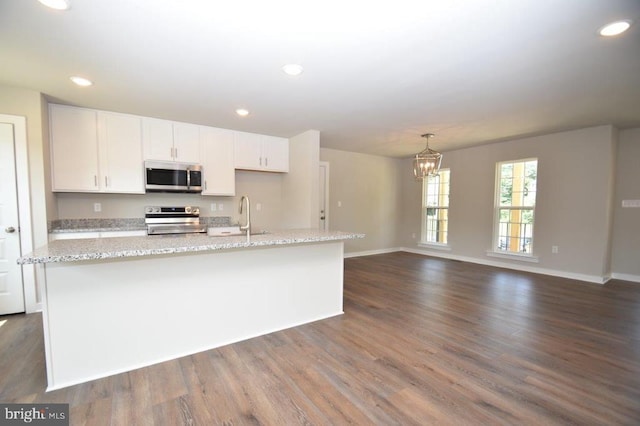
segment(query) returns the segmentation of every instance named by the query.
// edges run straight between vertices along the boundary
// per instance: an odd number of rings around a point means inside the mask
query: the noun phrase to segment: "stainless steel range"
[[[153,206],[147,206],[145,209],[145,222],[147,226],[147,235],[177,234],[202,233],[207,233],[207,226],[200,223],[199,215],[200,211],[198,206],[169,207]]]

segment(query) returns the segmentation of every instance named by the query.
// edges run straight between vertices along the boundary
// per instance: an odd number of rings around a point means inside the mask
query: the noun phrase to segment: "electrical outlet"
[[[552,245],[552,254],[558,254],[559,250],[558,246],[554,245],[553,247]]]
[[[337,204],[338,207],[342,207],[342,202],[340,201],[338,201]]]
[[[261,203],[257,203],[256,205],[256,209],[257,211],[261,211],[262,207],[262,204]]]
[[[219,211],[223,211],[224,209],[224,204],[220,203],[218,205],[218,209]]]
[[[94,208],[94,212],[101,212],[101,203],[94,203],[93,208]]]
[[[216,212],[217,208],[217,204],[215,203],[211,203],[211,212]]]

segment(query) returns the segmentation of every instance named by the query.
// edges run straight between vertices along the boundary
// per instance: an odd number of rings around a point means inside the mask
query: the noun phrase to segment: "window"
[[[447,244],[448,240],[448,217],[450,171],[447,169],[441,169],[438,175],[428,177],[423,180],[423,207],[422,234],[421,243],[432,243]]]
[[[532,255],[535,203],[536,199],[537,159],[527,159],[523,160],[498,163],[497,168],[496,200],[495,204],[494,251],[502,253]]]

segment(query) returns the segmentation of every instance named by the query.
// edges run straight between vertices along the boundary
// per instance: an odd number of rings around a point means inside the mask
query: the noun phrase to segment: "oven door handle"
[[[186,170],[187,176],[187,188],[189,189],[191,185],[191,173],[190,169],[188,169]]]

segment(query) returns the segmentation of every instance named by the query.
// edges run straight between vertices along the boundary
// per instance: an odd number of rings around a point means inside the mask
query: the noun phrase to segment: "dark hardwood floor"
[[[613,280],[604,286],[403,253],[346,259],[344,315],[111,377],[47,393],[40,314],[0,317],[0,380],[0,402],[70,402],[71,424],[103,425],[256,424],[283,425],[308,424],[509,424],[578,424],[583,425],[640,424],[640,284]]]

